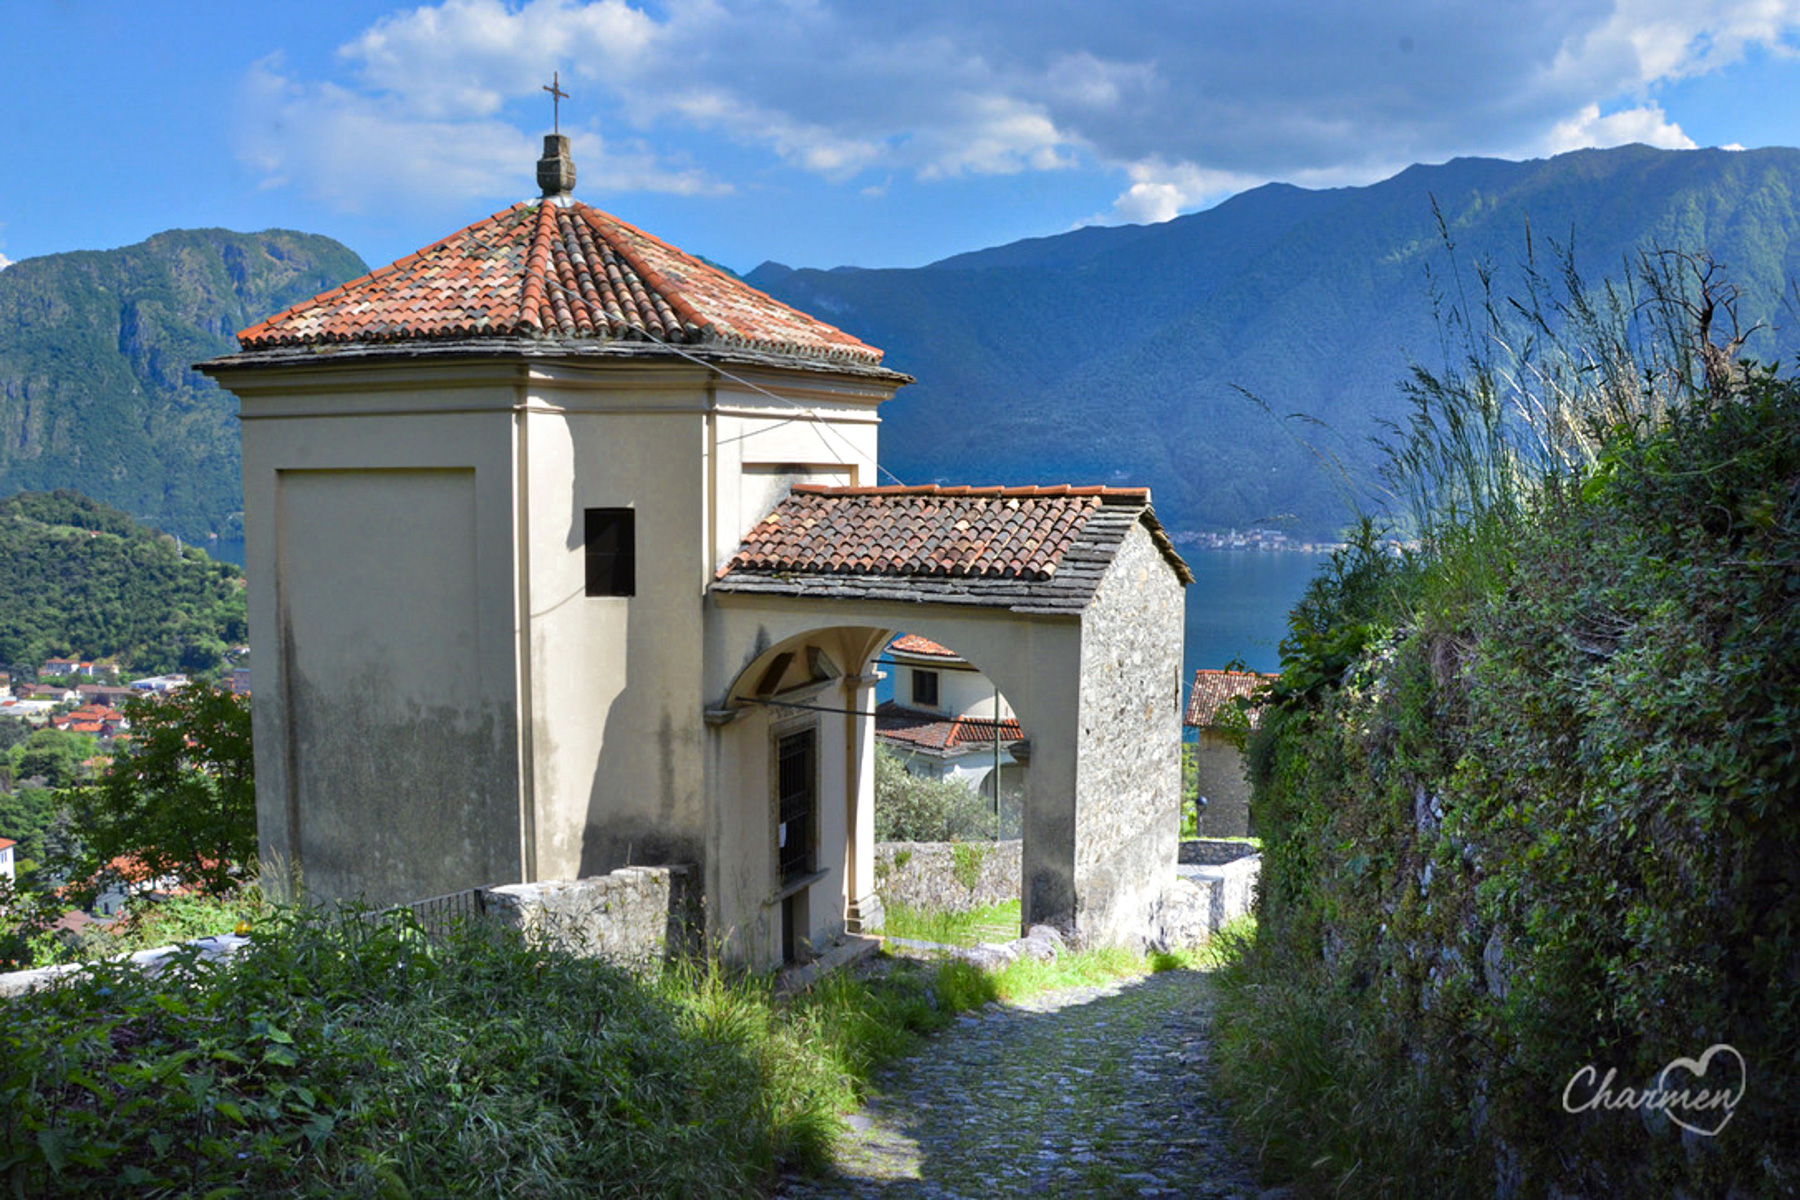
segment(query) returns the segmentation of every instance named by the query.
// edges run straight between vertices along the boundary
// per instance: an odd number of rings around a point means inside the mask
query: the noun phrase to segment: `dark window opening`
[[[586,596],[635,596],[635,510],[628,508],[595,508],[585,510],[585,540]]]
[[[939,677],[936,671],[914,669],[912,673],[912,704],[923,707],[934,708],[939,705]]]
[[[813,870],[814,848],[814,817],[816,805],[816,730],[808,729],[779,738],[777,745],[777,781],[778,803],[777,845],[780,879],[785,884]]]

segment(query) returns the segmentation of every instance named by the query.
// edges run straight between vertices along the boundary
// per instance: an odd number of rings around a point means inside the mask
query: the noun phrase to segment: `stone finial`
[[[576,181],[576,171],[570,152],[570,141],[566,135],[554,134],[544,136],[544,155],[537,161],[537,180],[544,198],[555,199],[570,196]]]

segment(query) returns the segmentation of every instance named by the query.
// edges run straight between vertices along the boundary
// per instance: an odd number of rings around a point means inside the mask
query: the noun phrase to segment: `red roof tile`
[[[817,359],[879,364],[883,352],[838,329],[788,307],[726,273],[606,213],[579,202],[518,203],[394,263],[302,303],[240,332],[237,339],[244,350],[346,343],[388,343],[421,340],[495,338],[637,340],[695,346],[718,345]]]
[[[876,717],[876,734],[880,738],[940,752],[968,745],[994,745],[996,724],[992,719],[962,717],[947,719],[940,715],[905,708],[891,700],[878,706]],[[1022,729],[1016,718],[1003,720],[998,723],[1000,741],[1013,742],[1023,739]]]
[[[1038,580],[1051,578],[1093,511],[1109,501],[1141,505],[1148,503],[1145,489],[1046,487],[907,487],[855,488],[797,485],[786,499],[752,529],[721,575],[740,569],[867,575],[937,576]]]
[[[0,851],[16,845],[17,843],[12,839],[0,837]]]
[[[962,658],[956,652],[933,641],[918,635],[908,634],[899,637],[890,643],[889,650],[923,656],[957,659]]]
[[[1247,698],[1259,687],[1276,679],[1279,675],[1200,668],[1196,670],[1183,722],[1188,727],[1210,728],[1218,726],[1221,710],[1238,696]],[[1260,712],[1254,707],[1249,710],[1250,724],[1255,728]]]

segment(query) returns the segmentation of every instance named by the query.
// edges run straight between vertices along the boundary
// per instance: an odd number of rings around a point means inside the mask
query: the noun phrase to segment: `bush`
[[[876,747],[875,837],[877,841],[917,841],[994,840],[997,832],[992,801],[954,780],[931,780],[908,774],[900,758],[884,747]],[[1002,815],[1009,817],[1000,836],[1018,836],[1017,805],[1007,805]]]

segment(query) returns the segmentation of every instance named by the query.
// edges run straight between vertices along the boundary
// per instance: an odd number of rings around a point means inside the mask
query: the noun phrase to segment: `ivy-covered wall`
[[[1280,1171],[1343,1195],[1785,1195],[1800,1190],[1800,386],[1759,372],[1729,393],[1613,430],[1592,469],[1549,481],[1519,513],[1444,531],[1429,554],[1394,557],[1367,540],[1332,563],[1294,613],[1283,676],[1250,749],[1254,821],[1265,848],[1257,941],[1235,968],[1222,1014],[1222,1070],[1241,1117]],[[1665,1098],[1704,1088],[1741,1099],[1683,1110]]]

